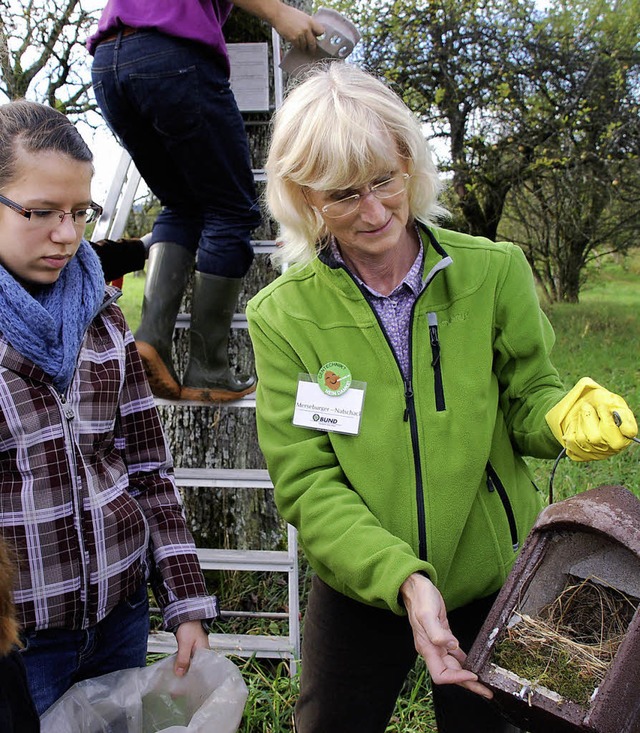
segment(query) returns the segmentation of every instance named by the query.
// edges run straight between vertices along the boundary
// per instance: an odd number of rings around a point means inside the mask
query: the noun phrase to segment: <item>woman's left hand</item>
[[[175,675],[180,677],[185,675],[189,670],[191,658],[196,649],[200,648],[209,649],[210,647],[207,634],[204,629],[200,620],[194,621],[184,622],[179,625],[175,633],[178,646],[178,650],[174,665],[174,671]]]
[[[447,618],[445,604],[439,591],[429,579],[415,572],[405,580],[400,589],[413,632],[415,647],[424,659],[434,684],[457,684],[488,699],[493,698],[493,693],[478,681],[477,675],[462,667],[467,656],[460,648],[457,640],[450,630]]]

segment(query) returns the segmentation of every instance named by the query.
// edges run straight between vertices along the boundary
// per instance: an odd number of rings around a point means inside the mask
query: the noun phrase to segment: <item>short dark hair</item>
[[[18,144],[29,152],[52,151],[63,153],[78,161],[92,163],[93,154],[72,122],[63,114],[49,106],[21,99],[0,106],[0,189],[10,183],[15,173]]]

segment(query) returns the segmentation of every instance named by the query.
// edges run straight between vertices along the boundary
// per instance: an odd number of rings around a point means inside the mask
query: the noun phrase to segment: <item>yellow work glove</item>
[[[545,418],[555,437],[566,448],[567,456],[574,461],[600,460],[615,454],[625,448],[637,434],[638,427],[633,414],[624,399],[602,387],[591,379],[586,377],[579,380],[570,392],[546,414]],[[618,417],[614,419],[614,411]]]

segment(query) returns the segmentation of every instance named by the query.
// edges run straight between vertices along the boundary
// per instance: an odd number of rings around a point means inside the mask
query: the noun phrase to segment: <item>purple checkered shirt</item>
[[[356,275],[349,270],[358,283],[364,287],[371,296],[370,301],[382,323],[398,360],[404,377],[408,377],[410,360],[409,347],[410,322],[412,308],[417,298],[424,288],[423,275],[424,252],[421,238],[418,236],[420,249],[413,264],[402,281],[390,294],[385,296],[371,288]],[[331,237],[330,248],[332,257],[348,270],[335,239]]]

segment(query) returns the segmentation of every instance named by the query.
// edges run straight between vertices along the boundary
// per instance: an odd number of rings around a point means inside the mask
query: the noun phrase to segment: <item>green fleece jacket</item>
[[[553,330],[539,306],[530,269],[520,248],[442,229],[421,227],[425,256],[424,276],[427,284],[414,306],[410,334],[411,376],[405,380],[382,326],[353,277],[336,263],[320,258],[303,267],[292,267],[248,302],[247,315],[256,358],[258,434],[282,516],[298,529],[300,542],[314,571],[334,589],[361,602],[403,613],[398,597],[400,585],[412,572],[425,571],[441,591],[449,611],[495,591],[502,585],[543,503],[521,455],[552,458],[562,450],[545,421],[545,413],[565,395],[549,354],[554,341]],[[292,424],[299,374],[315,374],[331,360],[348,365],[353,379],[367,383],[359,434],[355,436],[297,427]]]

